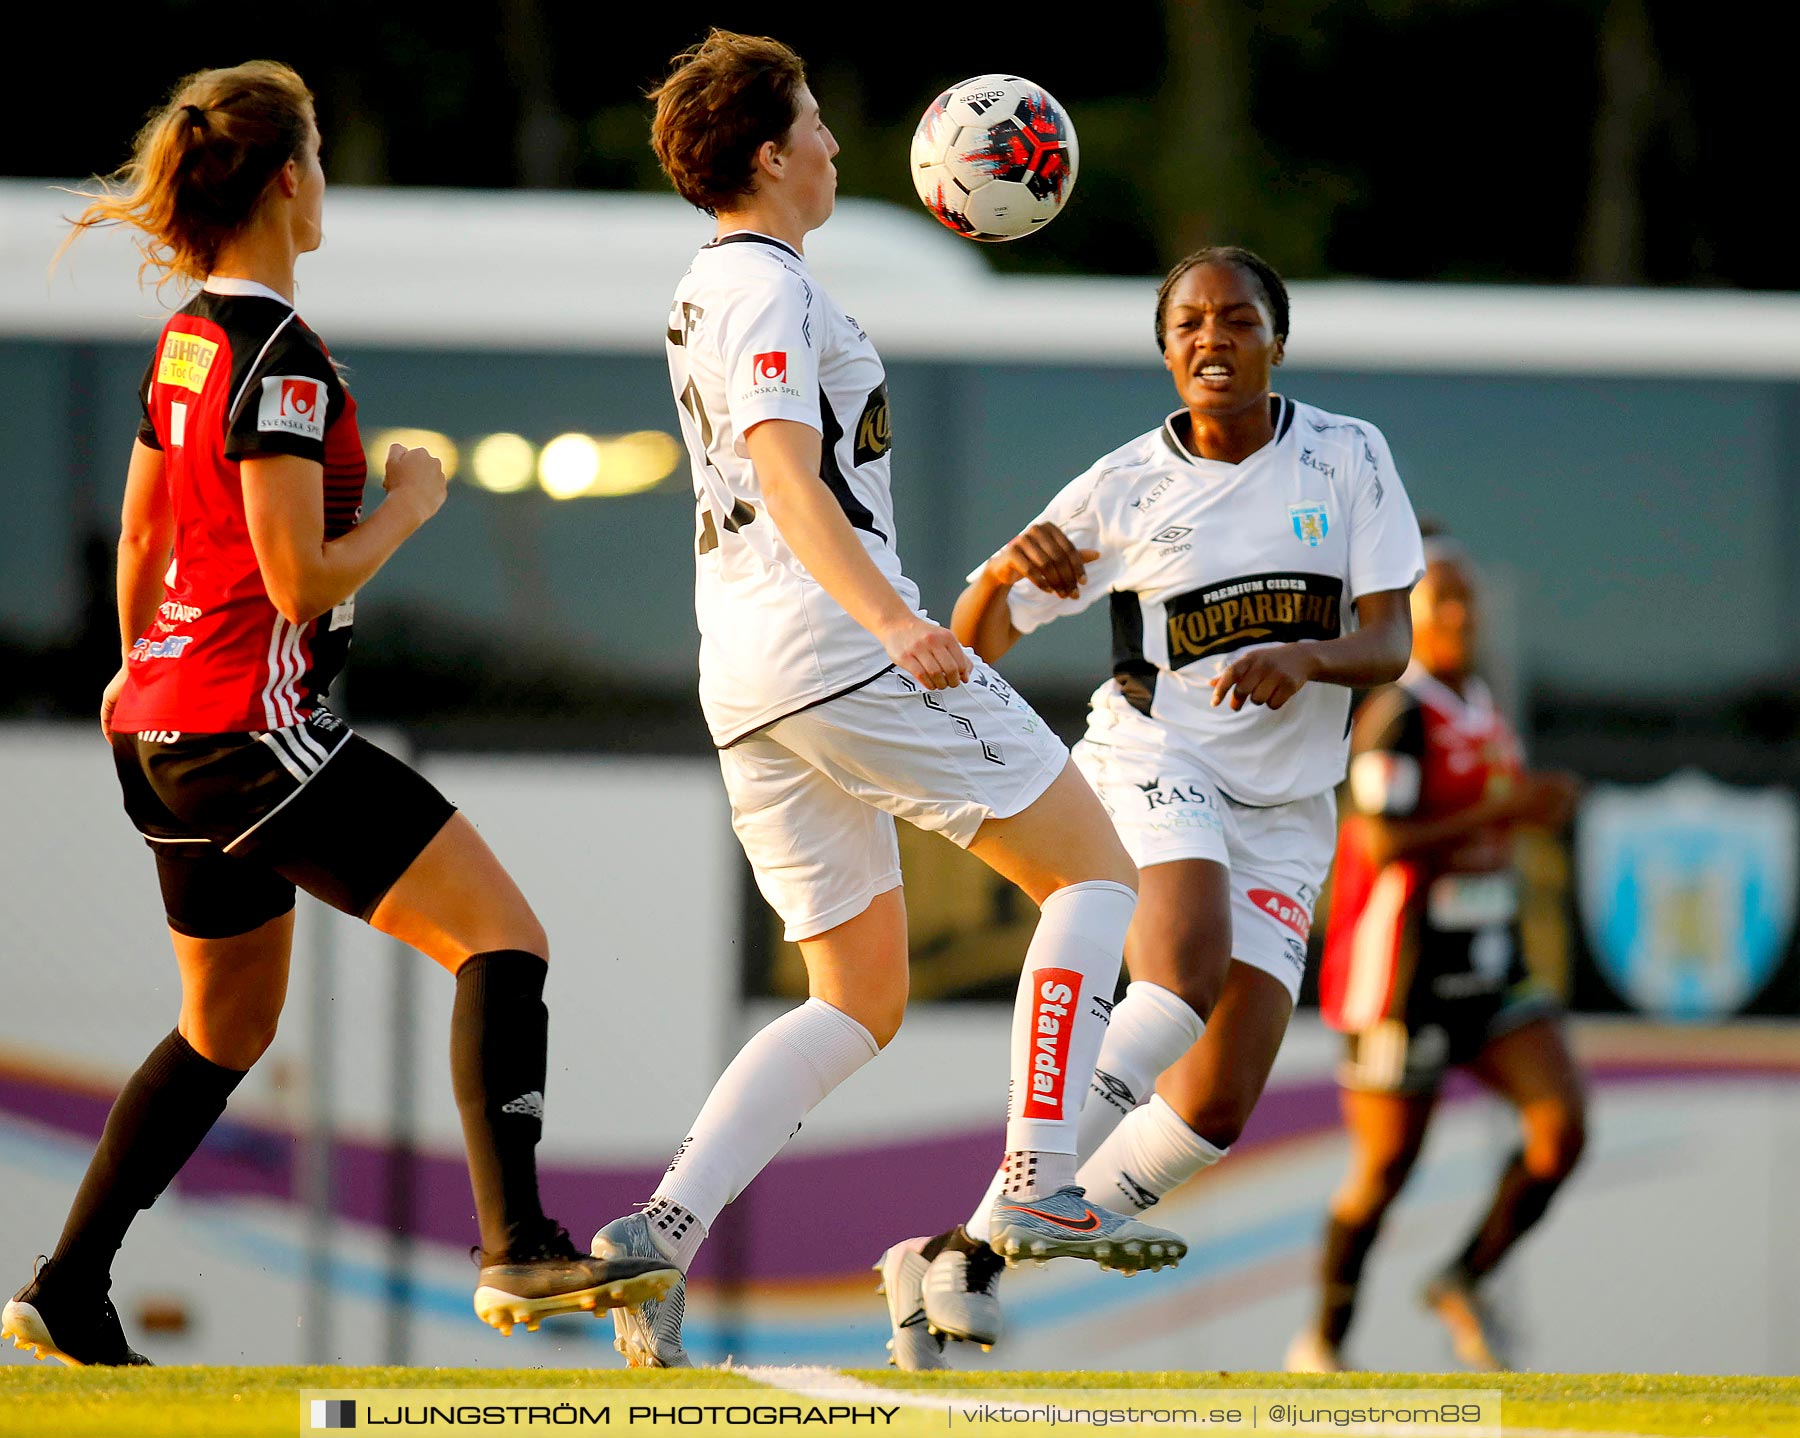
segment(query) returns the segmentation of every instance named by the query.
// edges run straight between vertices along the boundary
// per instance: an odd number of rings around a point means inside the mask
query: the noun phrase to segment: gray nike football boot
[[[1083,1258],[1125,1273],[1176,1265],[1187,1252],[1187,1244],[1180,1236],[1088,1202],[1083,1188],[1069,1184],[1044,1197],[1025,1200],[997,1197],[990,1212],[990,1246],[1011,1265],[1024,1258],[1042,1262],[1055,1257]]]
[[[615,1329],[615,1347],[633,1368],[677,1368],[694,1366],[682,1343],[681,1330],[685,1309],[685,1278],[679,1274],[667,1292],[633,1305],[614,1308],[612,1315]],[[590,1248],[596,1256],[608,1258],[666,1259],[655,1242],[647,1216],[640,1211],[612,1221],[595,1234]]]

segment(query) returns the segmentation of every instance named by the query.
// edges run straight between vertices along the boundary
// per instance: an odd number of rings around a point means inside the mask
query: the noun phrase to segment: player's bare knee
[[[1185,914],[1170,923],[1158,924],[1142,944],[1127,950],[1127,963],[1133,979],[1147,980],[1171,991],[1204,1020],[1210,1019],[1219,999],[1229,967],[1229,934]]]
[[[879,1049],[885,1049],[897,1035],[903,1023],[905,1008],[903,999],[899,1004],[883,1007],[868,1018],[861,1021]]]
[[[1527,1125],[1524,1161],[1533,1178],[1562,1181],[1578,1164],[1586,1143],[1585,1117],[1579,1109],[1559,1108],[1532,1115]]]
[[[1238,1140],[1254,1106],[1254,1095],[1224,1093],[1210,1096],[1201,1103],[1195,1113],[1181,1115],[1189,1128],[1198,1136],[1219,1149],[1229,1148]]]
[[[1097,871],[1084,876],[1084,881],[1103,881],[1115,883],[1130,889],[1135,893],[1139,891],[1139,870],[1123,847],[1116,839],[1110,844],[1105,846],[1098,860]]]
[[[907,999],[906,987],[902,985],[897,989],[888,986],[882,990],[825,998],[827,1002],[863,1027],[879,1049],[885,1048],[897,1034],[903,1022]]]
[[[550,956],[550,948],[547,933],[529,906],[522,906],[522,912],[510,916],[505,926],[506,940],[492,944],[491,949],[507,949],[531,954],[548,963]]]
[[[195,1052],[210,1062],[226,1069],[246,1071],[255,1065],[272,1044],[277,1032],[278,1016],[240,1016],[222,1019],[202,1020],[183,1025],[183,1035]]]

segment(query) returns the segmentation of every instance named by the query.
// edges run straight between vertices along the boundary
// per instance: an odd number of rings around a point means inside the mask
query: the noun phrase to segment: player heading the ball
[[[777,41],[717,30],[681,57],[656,95],[653,148],[677,191],[719,222],[676,289],[667,330],[667,362],[695,488],[696,609],[701,633],[700,688],[740,838],[759,885],[807,964],[811,999],[752,1037],[714,1088],[644,1210],[606,1225],[594,1238],[594,1252],[662,1257],[687,1270],[710,1224],[796,1132],[805,1114],[884,1046],[899,1028],[907,994],[907,942],[895,818],[949,837],[1017,884],[1043,909],[1019,985],[1013,1029],[1004,1188],[992,1206],[993,1241],[1003,1253],[1071,1256],[1129,1268],[1175,1261],[1186,1249],[1177,1237],[1088,1203],[1075,1184],[1075,1123],[1104,1030],[1135,898],[1136,871],[1063,744],[1003,680],[921,610],[918,589],[901,568],[889,476],[895,443],[884,368],[872,341],[811,273],[803,245],[834,209],[837,147],[797,55]],[[619,1345],[634,1366],[683,1364],[680,1296],[617,1313]]]

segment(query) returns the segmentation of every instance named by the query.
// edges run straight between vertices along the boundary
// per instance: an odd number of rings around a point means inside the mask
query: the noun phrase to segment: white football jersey
[[[696,609],[701,635],[699,696],[714,740],[721,748],[788,714],[863,685],[891,667],[884,649],[808,573],[772,523],[743,438],[752,425],[767,419],[795,420],[822,433],[822,477],[880,571],[917,612],[919,591],[900,571],[889,477],[889,411],[884,368],[866,334],[821,289],[801,255],[779,240],[751,232],[734,232],[700,250],[676,290],[667,335],[668,364],[696,492]]]
[[[1059,493],[1039,518],[1057,524],[1077,547],[1099,551],[1079,597],[1065,601],[1021,580],[1008,595],[1012,623],[1024,633],[1109,596],[1114,640],[1113,677],[1093,695],[1087,739],[1094,743],[1144,750],[1198,763],[1229,797],[1250,805],[1275,805],[1334,788],[1345,773],[1350,690],[1336,684],[1307,684],[1279,711],[1247,703],[1238,711],[1212,705],[1211,680],[1251,646],[1332,638],[1355,628],[1354,600],[1371,592],[1408,589],[1424,574],[1418,524],[1383,437],[1374,425],[1274,396],[1275,440],[1237,465],[1207,460],[1190,452],[1174,427],[1185,411],[1104,457]]]

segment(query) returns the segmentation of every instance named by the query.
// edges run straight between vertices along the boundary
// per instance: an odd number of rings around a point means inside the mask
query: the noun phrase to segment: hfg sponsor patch
[[[323,441],[328,400],[324,382],[305,376],[270,376],[263,379],[256,428],[261,432],[291,433],[319,441]]]
[[[1033,998],[1029,1038],[1031,1047],[1030,1086],[1023,1108],[1024,1117],[1064,1118],[1067,1061],[1072,1027],[1082,991],[1082,975],[1076,971],[1046,967],[1032,972]]]
[[[193,334],[171,331],[166,335],[157,370],[157,383],[180,387],[196,394],[201,392],[219,347],[219,343]]]

